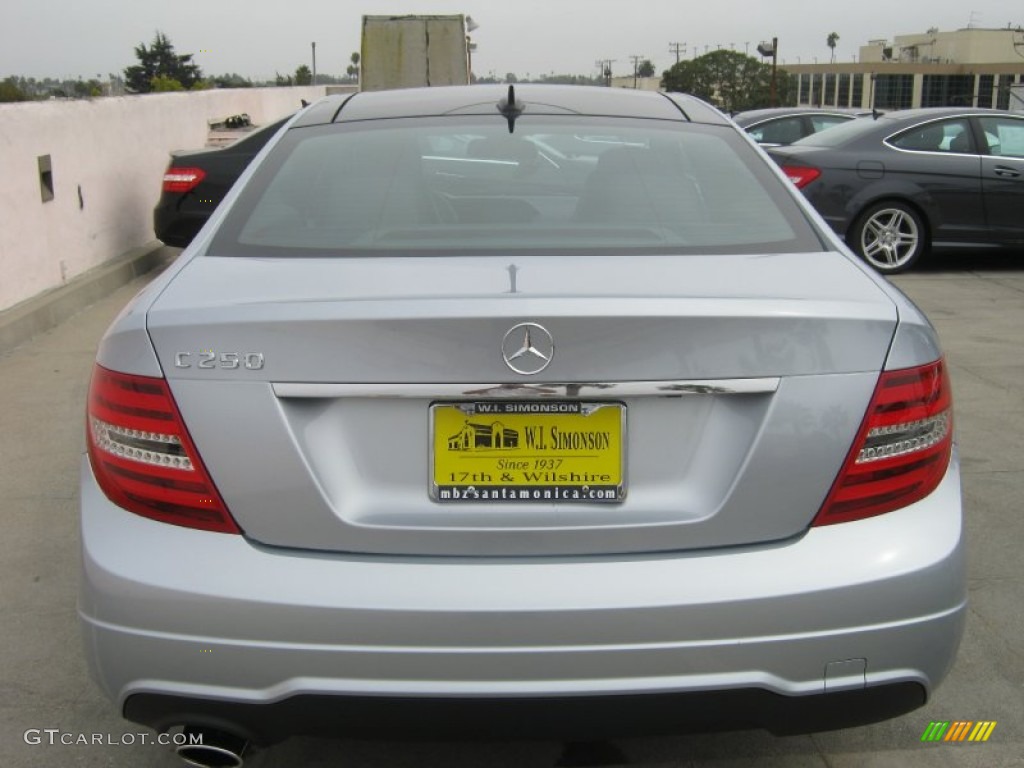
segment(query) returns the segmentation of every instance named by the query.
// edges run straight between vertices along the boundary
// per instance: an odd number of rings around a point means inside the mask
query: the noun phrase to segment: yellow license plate
[[[561,402],[480,402],[440,403],[431,405],[431,497],[440,502],[551,502],[602,503],[623,501],[625,493],[624,460],[625,404],[619,403]]]

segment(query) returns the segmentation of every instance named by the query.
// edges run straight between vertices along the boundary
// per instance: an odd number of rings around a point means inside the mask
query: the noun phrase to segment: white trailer
[[[396,16],[382,16],[368,15],[363,17],[360,65],[360,88],[367,91],[410,87],[466,84],[470,82],[469,42],[467,36],[466,23],[464,15]]]

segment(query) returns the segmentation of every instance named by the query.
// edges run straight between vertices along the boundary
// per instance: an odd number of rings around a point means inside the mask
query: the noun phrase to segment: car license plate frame
[[[626,497],[626,403],[615,401],[455,401],[430,404],[430,497],[438,503],[621,503]]]

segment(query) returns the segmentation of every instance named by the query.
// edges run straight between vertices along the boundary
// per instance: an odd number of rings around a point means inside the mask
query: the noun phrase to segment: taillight
[[[798,189],[802,189],[816,179],[820,177],[821,172],[818,168],[798,166],[783,165],[782,170],[791,181],[795,184]]]
[[[941,360],[921,367],[882,372],[866,416],[850,453],[822,508],[815,519],[814,525],[824,525],[855,520],[880,514],[904,507],[929,495],[944,477],[950,458],[952,442],[952,404],[949,378],[945,363]]]
[[[183,193],[191,191],[205,178],[206,174],[201,168],[187,167],[169,167],[164,175],[162,188],[164,192]]]
[[[204,466],[190,438],[164,379],[117,373],[95,365],[87,405],[88,453],[97,482],[111,501],[127,510],[159,521],[216,532],[240,533]]]

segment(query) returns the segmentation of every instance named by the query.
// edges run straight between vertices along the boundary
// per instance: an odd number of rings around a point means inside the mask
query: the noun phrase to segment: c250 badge
[[[174,364],[176,368],[186,369],[195,367],[199,369],[260,370],[264,368],[265,358],[262,352],[219,352],[209,349],[203,349],[196,352],[176,352],[174,358]]]

